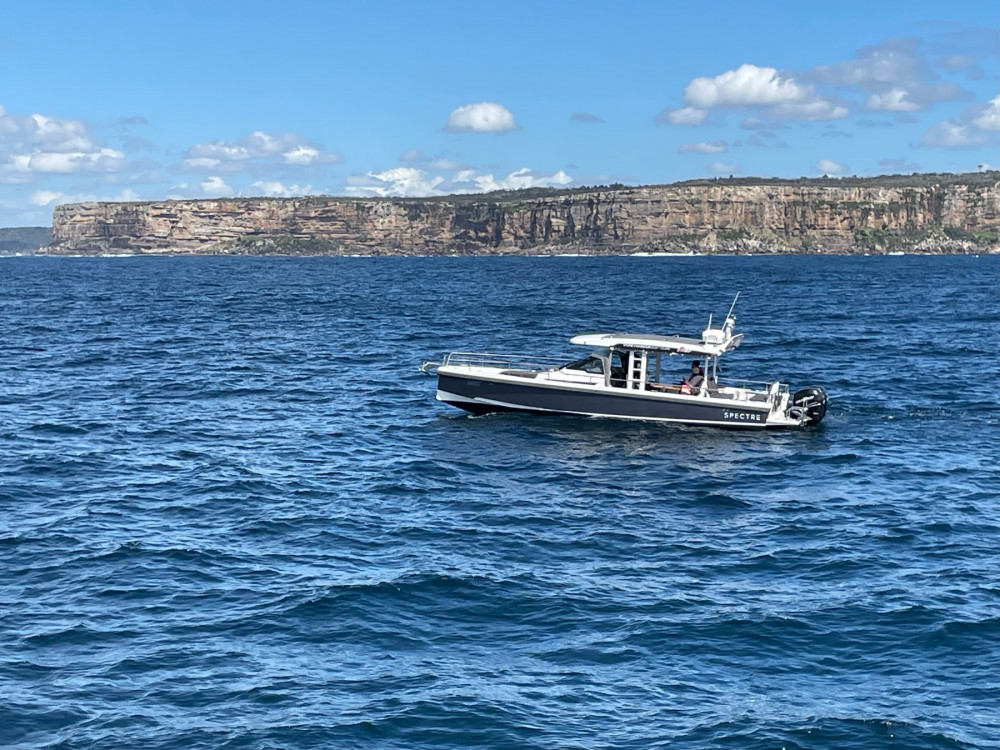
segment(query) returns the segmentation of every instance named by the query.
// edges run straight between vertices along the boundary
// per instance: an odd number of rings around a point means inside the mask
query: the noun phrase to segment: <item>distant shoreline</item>
[[[1000,171],[947,175],[937,174],[862,178],[782,180],[753,178],[691,181],[668,185],[631,187],[618,185],[556,190],[545,189],[425,198],[357,199],[325,196],[63,204],[53,210],[52,242],[40,252],[51,254],[136,254],[437,256],[452,255],[707,255],[915,253],[968,254],[1000,251]]]
[[[188,252],[124,253],[58,253],[32,252],[0,253],[0,259],[28,258],[51,259],[81,259],[190,258],[194,259],[217,258],[244,259],[250,258],[297,259],[327,258],[332,259],[392,259],[405,258],[418,260],[476,258],[508,259],[519,258],[549,259],[612,258],[658,259],[733,258],[827,257],[831,258],[864,257],[963,257],[1000,256],[1000,249],[991,248],[964,252],[941,252],[925,251],[915,252],[893,251],[855,252],[811,252],[805,251],[773,253],[764,252],[726,253],[558,253],[551,254],[501,253],[488,254],[446,254],[424,255],[401,253],[353,254],[303,254],[281,253],[252,254],[248,253],[192,253]]]

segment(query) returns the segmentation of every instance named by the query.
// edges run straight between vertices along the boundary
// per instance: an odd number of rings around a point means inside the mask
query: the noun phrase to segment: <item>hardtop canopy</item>
[[[633,349],[709,357],[715,357],[739,347],[744,334],[715,336],[718,342],[706,340],[709,333],[723,333],[722,329],[708,329],[701,339],[686,337],[649,334],[609,333],[587,333],[576,335],[570,339],[570,344],[611,349]]]

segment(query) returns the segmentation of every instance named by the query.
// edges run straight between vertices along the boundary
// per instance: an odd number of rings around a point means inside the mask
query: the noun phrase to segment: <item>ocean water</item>
[[[0,267],[0,748],[716,748],[751,749],[990,748],[1000,747],[1000,257],[793,257],[646,258],[5,258]],[[744,345],[730,356],[726,376],[826,386],[832,399],[826,421],[814,430],[760,434],[610,420],[516,415],[470,416],[433,401],[435,381],[417,371],[419,363],[451,349],[577,355],[567,336],[593,329],[694,333],[725,312],[737,290]]]

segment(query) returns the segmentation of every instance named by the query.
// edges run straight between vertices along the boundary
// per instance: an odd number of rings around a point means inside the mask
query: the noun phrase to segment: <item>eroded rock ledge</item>
[[[981,252],[1000,252],[1000,172],[809,180],[749,179],[707,180],[646,187],[615,186],[566,190],[537,190],[419,199],[359,199],[336,197],[256,198],[114,203],[85,203],[57,206],[53,218],[53,243],[45,251],[52,254],[152,254],[471,255],[666,252],[732,253]]]

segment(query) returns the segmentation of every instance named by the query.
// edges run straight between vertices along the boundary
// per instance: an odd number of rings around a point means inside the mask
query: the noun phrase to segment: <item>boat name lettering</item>
[[[739,421],[754,421],[758,422],[762,421],[762,415],[757,413],[731,411],[729,410],[723,410],[723,419]]]

